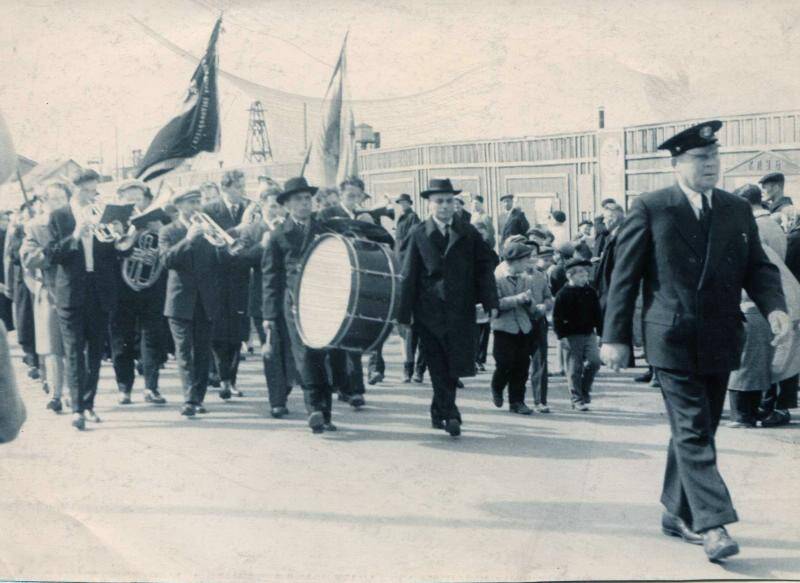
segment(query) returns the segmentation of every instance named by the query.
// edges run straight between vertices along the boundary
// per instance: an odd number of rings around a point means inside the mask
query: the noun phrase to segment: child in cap
[[[566,263],[567,283],[556,296],[553,317],[554,328],[564,354],[567,379],[571,394],[572,406],[581,411],[588,411],[588,404],[591,400],[590,393],[594,377],[600,366],[597,332],[601,325],[601,309],[596,291],[588,284],[591,262],[583,259],[573,259]]]
[[[548,278],[545,272],[552,257],[552,249],[548,247],[538,247],[535,243],[528,241],[528,246],[532,247],[533,253],[530,258],[527,271],[532,281],[532,305],[536,308],[529,311],[532,326],[531,357],[530,372],[529,376],[534,402],[534,409],[540,413],[550,413],[547,403],[548,381],[547,363],[548,359],[548,338],[549,326],[547,314],[553,305],[553,297],[551,292]]]
[[[517,242],[511,242],[504,245],[504,261],[495,269],[495,274],[499,303],[498,315],[490,321],[494,337],[493,354],[496,364],[491,384],[493,402],[498,409],[503,406],[503,394],[507,385],[510,412],[529,416],[533,412],[524,402],[525,387],[529,369],[532,338],[531,312],[536,310],[536,306],[533,302],[533,281],[530,275],[526,272],[532,250],[530,246]]]

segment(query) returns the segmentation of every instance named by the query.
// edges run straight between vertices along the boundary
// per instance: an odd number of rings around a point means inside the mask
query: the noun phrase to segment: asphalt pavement
[[[269,417],[259,359],[251,355],[242,364],[240,386],[246,396],[224,403],[211,391],[207,399],[208,415],[189,420],[179,416],[180,390],[174,361],[162,373],[162,391],[169,401],[165,406],[147,405],[138,389],[132,406],[118,406],[111,364],[104,363],[96,411],[104,421],[81,433],[70,427],[70,416],[44,410],[47,399],[38,383],[26,379],[16,351],[18,375],[29,419],[17,441],[0,447],[0,579],[95,581],[367,581],[500,581],[618,579],[800,578],[800,423],[779,429],[736,430],[722,427],[718,435],[719,462],[742,521],[729,529],[742,546],[741,554],[722,565],[709,564],[701,548],[661,535],[659,496],[669,430],[658,390],[631,381],[636,372],[600,372],[590,413],[571,411],[563,377],[551,377],[551,415],[518,416],[492,406],[488,372],[467,380],[457,399],[465,422],[459,439],[429,427],[430,386],[400,383],[400,345],[396,336],[386,345],[387,379],[366,391],[367,406],[358,413],[342,402],[334,404],[338,432],[313,435],[307,427],[299,388],[289,398],[290,417],[279,421]]]

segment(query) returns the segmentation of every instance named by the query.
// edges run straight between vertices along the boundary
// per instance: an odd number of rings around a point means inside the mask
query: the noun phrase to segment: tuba
[[[163,269],[163,265],[160,260],[158,246],[158,234],[151,230],[143,230],[137,235],[131,254],[124,259],[121,266],[123,281],[134,291],[140,291],[151,287],[157,282]]]

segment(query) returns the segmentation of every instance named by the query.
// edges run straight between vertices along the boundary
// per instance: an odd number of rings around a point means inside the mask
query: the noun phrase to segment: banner
[[[216,45],[221,26],[221,17],[215,24],[205,55],[194,72],[189,89],[183,103],[183,111],[158,132],[147,151],[136,177],[148,181],[168,172],[178,166],[186,159],[191,158],[203,151],[213,152],[218,150],[220,141],[219,107],[217,85],[217,66]]]

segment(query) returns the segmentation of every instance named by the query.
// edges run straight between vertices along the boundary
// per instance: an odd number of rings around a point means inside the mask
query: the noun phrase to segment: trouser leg
[[[88,410],[93,410],[97,392],[100,372],[103,356],[106,350],[106,344],[108,337],[108,327],[109,314],[100,308],[86,316],[87,361],[86,390],[84,407]]]
[[[431,407],[431,416],[434,423],[451,419],[462,420],[456,404],[456,386],[458,379],[450,373],[446,348],[442,340],[421,325],[417,328],[420,335],[421,350],[429,368],[433,390],[433,397]]]
[[[530,380],[535,405],[547,405],[548,380],[547,367],[548,345],[548,323],[544,316],[533,321],[532,338],[531,345],[532,347]]]
[[[385,363],[382,352],[383,350],[383,342],[376,349],[375,351],[370,354],[368,362],[368,372],[370,376],[376,373],[383,375],[385,374]]]
[[[757,420],[758,408],[761,398],[761,392],[757,391],[744,391],[730,390],[728,394],[732,418],[735,422],[754,424]]]
[[[193,382],[194,359],[192,321],[185,319],[169,318],[168,322],[174,342],[177,366],[183,389],[184,401],[187,404],[199,405],[200,403],[193,402],[193,394],[192,392]]]
[[[268,391],[269,402],[271,407],[285,407],[289,391],[296,376],[289,337],[285,323],[282,319],[277,321],[276,332],[269,340],[272,345],[271,353],[263,358],[264,373]]]
[[[502,393],[511,379],[515,358],[513,343],[514,335],[500,331],[495,331],[494,336],[493,355],[495,362],[495,368],[492,377],[491,386],[493,391],[497,393]],[[509,400],[512,398],[509,393]]]
[[[583,342],[581,337],[576,335],[567,337],[561,340],[560,345],[561,352],[564,356],[564,360],[566,375],[571,396],[571,401],[575,404],[583,403],[584,399],[583,388],[584,369],[583,354]]]
[[[588,397],[592,387],[594,379],[601,365],[597,338],[595,334],[590,334],[585,337],[583,345],[583,375],[581,385],[581,390],[584,400]]]
[[[211,359],[211,344],[212,324],[199,298],[195,306],[192,330],[193,346],[192,395],[192,402],[196,404],[202,404],[206,395],[208,385],[209,365]]]
[[[161,316],[157,313],[143,311],[139,319],[140,327],[140,352],[145,384],[145,388],[149,390],[158,390],[159,382],[159,372],[163,350]]]
[[[485,365],[487,358],[489,340],[491,335],[490,323],[479,324],[478,348],[476,358],[476,363],[483,365]]]
[[[776,406],[777,409],[785,410],[797,408],[798,404],[798,381],[800,378],[796,375],[780,382],[778,396]]]
[[[330,351],[308,349],[300,337],[294,322],[294,317],[290,306],[286,303],[284,311],[284,317],[296,368],[302,385],[307,413],[322,412],[326,421],[330,421],[332,405],[331,392],[331,385],[328,379],[325,364],[326,357]]]
[[[212,343],[212,352],[216,367],[218,373],[221,381],[235,383],[235,373],[237,368],[240,348],[240,343],[236,343],[225,341],[214,340]]]
[[[121,302],[116,310],[112,313],[110,318],[112,361],[118,389],[123,392],[130,392],[133,386],[135,378],[135,366],[134,362],[136,354],[135,344],[136,334],[136,317],[132,306],[127,302]]]
[[[657,369],[672,434],[661,500],[668,511],[683,518],[696,532],[738,521],[727,487],[717,469],[715,436],[724,403],[728,374],[712,375],[698,375],[677,371]]]
[[[86,340],[81,309],[71,308],[59,308],[57,312],[65,355],[66,377],[70,393],[70,399],[73,412],[84,412],[84,401],[83,397],[86,380],[86,363],[85,352]]]
[[[525,394],[526,384],[530,362],[530,352],[531,338],[530,334],[519,333],[514,336],[513,348],[514,362],[513,360],[512,371],[509,380],[509,404],[514,405],[524,404]]]

